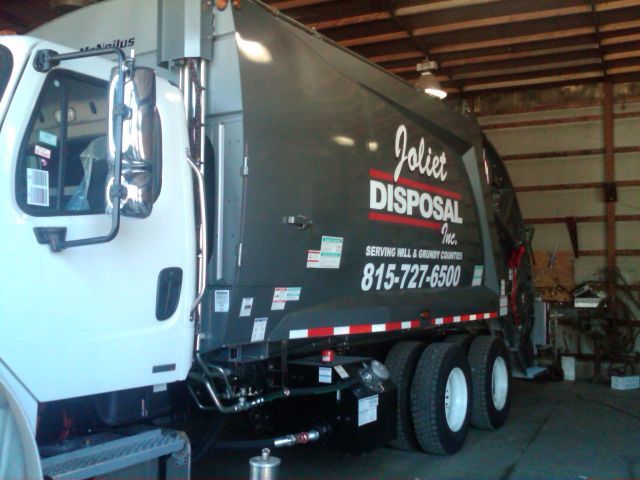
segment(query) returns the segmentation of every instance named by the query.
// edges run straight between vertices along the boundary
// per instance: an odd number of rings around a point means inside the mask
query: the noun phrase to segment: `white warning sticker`
[[[27,204],[31,205],[49,207],[49,175],[48,171],[29,168],[27,168]]]
[[[500,282],[500,295],[505,295],[506,289],[506,283],[504,279],[503,278]]]
[[[214,293],[214,312],[229,312],[229,300],[230,296],[229,294],[229,290],[216,290]]]
[[[36,144],[34,148],[34,154],[38,156],[46,159],[49,160],[51,159],[51,150],[49,149]]]
[[[55,134],[48,132],[44,130],[40,130],[38,134],[38,141],[44,143],[45,143],[53,147],[57,147],[57,137]]]
[[[503,316],[508,314],[508,297],[505,295],[501,295],[500,298],[500,302],[499,306],[500,306],[499,312],[500,316]]]
[[[308,250],[307,255],[307,268],[320,268],[319,264],[320,262],[321,255],[321,251],[319,250]]]
[[[301,287],[276,287],[274,290],[274,297],[273,295],[271,310],[285,310],[286,302],[291,301],[298,301],[300,297],[301,293]]]
[[[374,395],[372,396],[366,397],[358,400],[358,427],[362,426],[369,423],[375,422],[377,419],[377,409],[379,401],[379,395]]]
[[[319,367],[319,377],[318,379],[319,383],[332,383],[332,369],[329,367]]]
[[[239,317],[247,317],[251,316],[252,307],[253,303],[253,298],[243,298],[242,300]]]
[[[483,272],[483,265],[476,265],[475,267],[474,265],[474,270],[472,282],[471,286],[479,286],[482,284]]]
[[[252,331],[251,342],[259,342],[264,340],[267,326],[268,318],[264,317],[265,318],[255,318]]]
[[[340,377],[341,379],[345,379],[349,377],[349,375],[342,365],[336,365],[334,368],[336,372]]]
[[[307,268],[336,269],[340,268],[341,257],[343,246],[343,237],[323,236],[322,237],[320,250],[308,250],[307,259]]]

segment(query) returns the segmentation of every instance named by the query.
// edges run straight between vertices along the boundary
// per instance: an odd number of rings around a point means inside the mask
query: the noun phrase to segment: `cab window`
[[[104,213],[106,208],[106,186],[109,170],[107,136],[108,86],[105,82],[64,70],[53,70],[46,80],[34,113],[22,143],[18,160],[16,184],[17,200],[22,209],[29,214],[39,216],[90,214]]]

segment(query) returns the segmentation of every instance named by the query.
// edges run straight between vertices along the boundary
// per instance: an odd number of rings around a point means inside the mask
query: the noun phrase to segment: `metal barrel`
[[[270,456],[270,450],[267,448],[263,448],[261,456],[252,457],[249,461],[250,467],[250,480],[277,480],[281,461],[279,458]]]

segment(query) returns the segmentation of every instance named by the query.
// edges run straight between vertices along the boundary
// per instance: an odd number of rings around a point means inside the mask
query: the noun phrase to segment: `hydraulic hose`
[[[276,437],[250,440],[217,440],[218,437],[220,424],[218,422],[206,435],[204,439],[194,448],[194,453],[192,457],[194,463],[198,461],[211,449],[218,450],[258,450],[264,448],[280,448],[306,444],[307,443],[318,441],[321,437],[320,428],[298,433]]]
[[[358,376],[336,384],[330,384],[325,386],[298,388],[290,389],[286,388],[249,400],[241,399],[235,403],[230,405],[223,404],[217,391],[213,383],[203,376],[192,371],[188,376],[191,379],[200,382],[205,388],[214,405],[212,406],[207,406],[201,403],[191,385],[187,385],[190,392],[197,406],[202,410],[212,410],[216,409],[220,412],[225,414],[242,412],[271,401],[297,396],[316,395],[331,393],[348,388],[362,381]]]

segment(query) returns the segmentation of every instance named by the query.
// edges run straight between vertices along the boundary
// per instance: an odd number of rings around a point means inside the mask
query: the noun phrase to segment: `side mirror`
[[[122,150],[123,124],[129,117],[130,108],[124,102],[125,85],[127,74],[134,69],[133,60],[127,61],[123,51],[115,47],[107,47],[102,49],[81,51],[59,54],[52,50],[38,50],[34,56],[33,66],[36,71],[43,73],[47,72],[64,61],[104,55],[116,55],[118,60],[118,67],[112,71],[109,93],[108,135],[109,143],[109,158],[112,172],[107,191],[107,203],[110,207],[111,213],[111,226],[109,232],[101,236],[66,240],[67,227],[34,227],[33,231],[38,243],[48,245],[52,252],[59,252],[67,248],[98,244],[109,242],[117,236],[120,224],[121,202],[126,199],[128,191],[121,182],[122,176]],[[155,107],[155,80],[153,84],[153,104]],[[116,203],[111,199],[120,199]],[[128,69],[126,63],[131,64]]]
[[[134,67],[124,84],[124,104],[129,112],[123,121],[122,136],[122,146],[121,181],[123,195],[120,202],[121,215],[142,218],[151,214],[153,204],[159,192],[161,174],[160,151],[160,132],[159,117],[156,110],[156,84],[155,73],[152,69],[143,67]],[[116,155],[115,132],[110,127],[109,156],[110,163],[113,168]],[[107,185],[107,196],[113,182],[114,169],[111,168],[110,180]],[[117,72],[112,72],[112,86],[117,78]],[[107,201],[108,209],[112,208],[109,197]],[[109,99],[113,99],[112,93]]]

